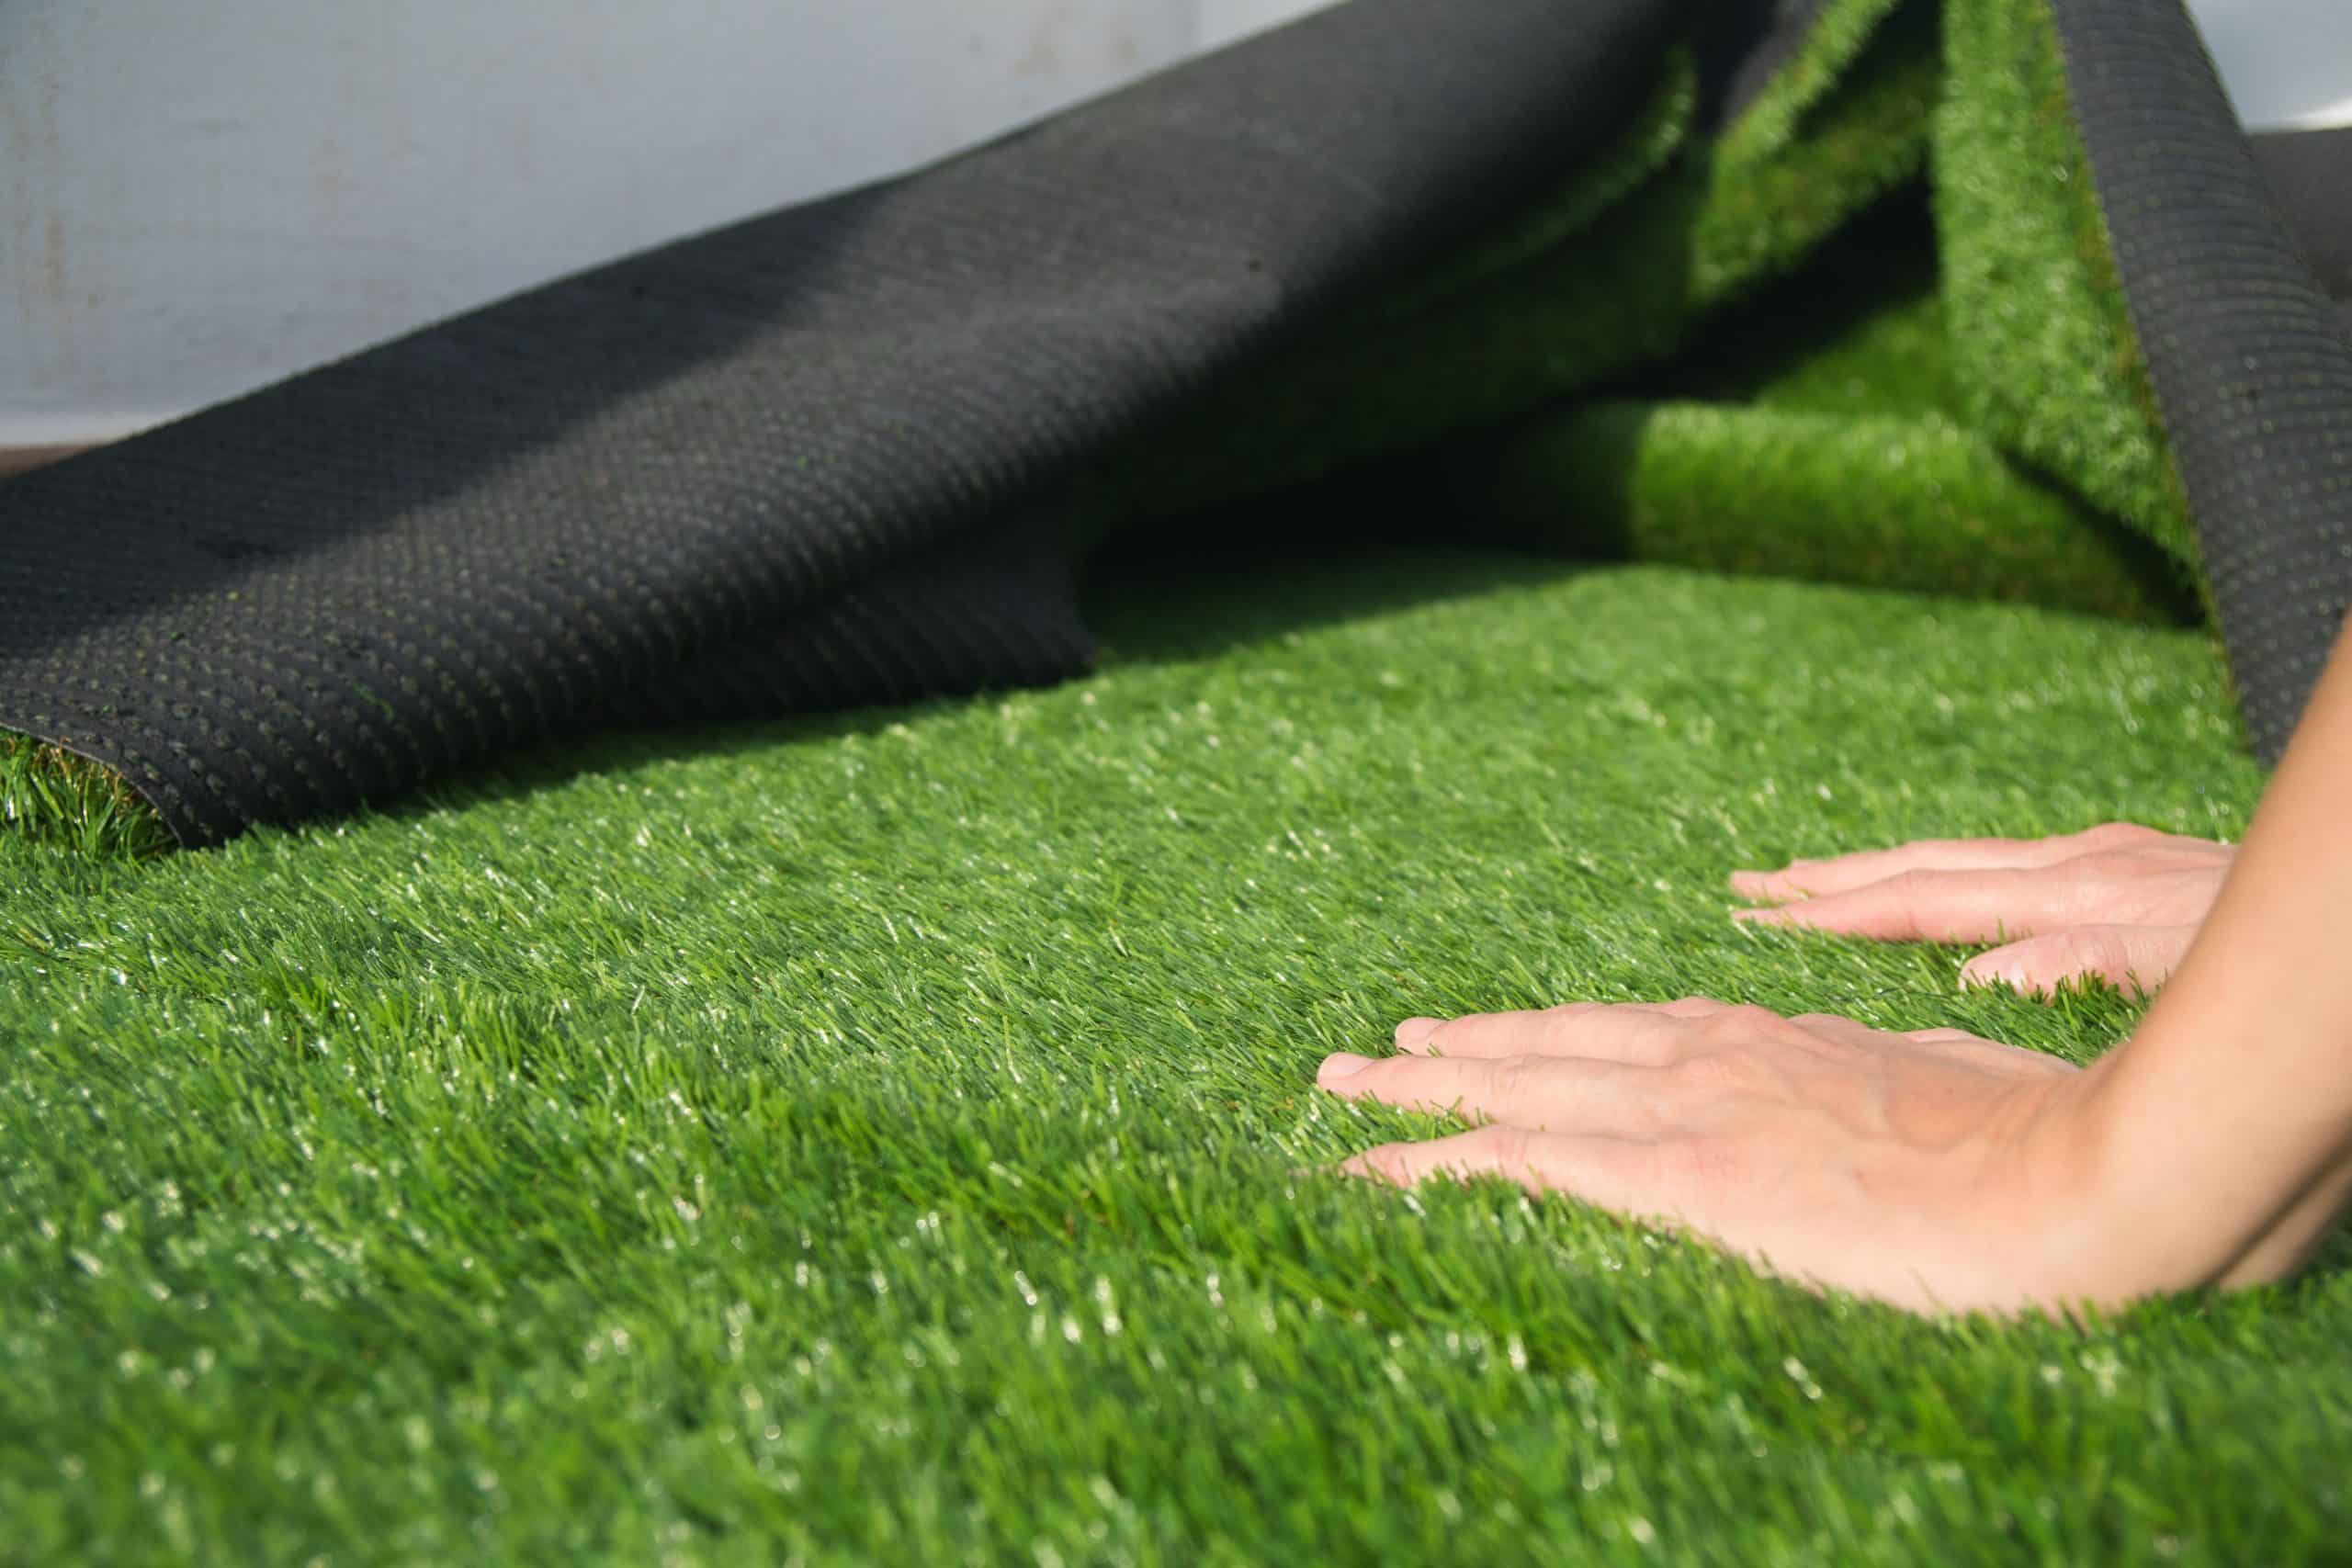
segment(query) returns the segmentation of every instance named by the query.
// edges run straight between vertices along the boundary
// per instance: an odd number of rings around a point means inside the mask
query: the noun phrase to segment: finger
[[[1409,1055],[1371,1059],[1347,1053],[1328,1056],[1317,1074],[1318,1088],[1350,1100],[1368,1099],[1407,1109],[1509,1122],[1531,1129],[1605,1134],[1647,1133],[1658,1122],[1659,1076],[1655,1070],[1614,1062],[1564,1057],[1518,1056],[1497,1059]]]
[[[2123,989],[2152,993],[2180,964],[2197,928],[2188,926],[2096,925],[2075,927],[2016,942],[1972,959],[1960,971],[1963,986],[1987,986],[2003,981],[2023,994],[2054,995],[2060,981],[2095,975]]]
[[[1469,1015],[1448,1021],[1411,1020],[1398,1026],[1396,1042],[1406,1051],[1457,1057],[1506,1057],[1526,1055],[1587,1056],[1654,1066],[1673,1057],[1681,1032],[1680,1022],[1724,1008],[1710,998],[1692,998],[1664,1004],[1573,1003],[1547,1010]]]
[[[1471,1020],[1517,1020],[1533,1017],[1540,1012],[1556,1012],[1570,1009],[1593,1010],[1607,1006],[1654,1012],[1679,1018],[1702,1017],[1732,1005],[1705,997],[1689,997],[1667,1002],[1603,1004],[1589,1002],[1563,1004],[1561,1008],[1492,1014],[1471,1014],[1450,1020],[1417,1016],[1397,1023],[1393,1033],[1394,1044],[1404,1050],[1428,1050],[1430,1042],[1440,1030],[1466,1023]]]
[[[1558,1191],[1624,1215],[1675,1223],[1690,1215],[1697,1206],[1687,1175],[1690,1163],[1669,1156],[1670,1145],[1642,1139],[1544,1133],[1499,1124],[1442,1138],[1380,1145],[1351,1158],[1340,1168],[1343,1172],[1408,1187],[1428,1179],[1500,1176],[1535,1192]]]
[[[1729,879],[1733,889],[1744,897],[1778,902],[1850,891],[1910,872],[2023,870],[2053,865],[2109,844],[2120,837],[2113,830],[2126,825],[2111,825],[2085,833],[2036,840],[2000,839],[1930,840],[1819,860],[1797,859],[1781,871],[1737,871]]]
[[[1999,940],[2060,929],[2078,921],[2088,902],[2108,895],[2105,883],[2077,876],[2050,876],[2032,870],[1984,870],[1981,871],[1910,871],[1857,889],[1826,895],[1771,908],[1736,910],[1733,918],[1747,923],[1803,928],[1890,941],[1917,940],[1967,942]]]

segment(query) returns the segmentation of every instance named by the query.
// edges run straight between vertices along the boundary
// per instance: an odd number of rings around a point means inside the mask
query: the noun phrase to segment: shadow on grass
[[[1186,544],[1106,552],[1089,568],[1083,596],[1085,614],[1104,642],[1103,668],[1183,662],[1295,632],[1433,603],[1562,579],[1589,569],[1589,564],[1496,550],[1400,546],[1372,537],[1350,546],[1292,528],[1272,547],[1252,529],[1261,505],[1227,510],[1217,522],[1186,533]],[[758,720],[600,732],[503,756],[450,775],[370,813],[393,821],[566,784],[586,776],[623,776],[686,759],[722,758],[765,750],[785,740],[818,741],[846,735],[871,735],[921,716],[991,699],[972,695]]]
[[[1279,547],[1250,543],[1243,534],[1204,540],[1196,536],[1182,548],[1143,549],[1099,561],[1090,570],[1082,596],[1085,615],[1104,644],[1106,667],[1188,661],[1312,627],[1342,624],[1410,607],[1563,580],[1591,570],[1595,563],[1498,549],[1401,545],[1374,533],[1353,544],[1288,536]]]
[[[364,811],[363,816],[398,821],[487,802],[511,799],[592,777],[624,778],[676,761],[723,758],[768,750],[784,739],[818,739],[847,734],[874,734],[915,716],[972,699],[939,699],[908,705],[752,721],[683,725],[672,728],[605,731],[558,739],[521,751],[506,753],[444,775],[413,792]],[[323,818],[329,828],[337,818]]]

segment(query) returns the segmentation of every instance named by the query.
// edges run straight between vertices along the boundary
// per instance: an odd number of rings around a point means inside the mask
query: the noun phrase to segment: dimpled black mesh
[[[1654,81],[1675,6],[1658,0],[1358,0],[910,177],[729,228],[533,291],[0,488],[0,721],[119,770],[191,845],[388,797],[469,760],[597,722],[769,713],[1067,676],[1091,652],[1050,543],[1020,521],[1024,504],[1080,459],[1246,363],[1272,335],[1530,198],[1590,155]]]
[[[2342,305],[2352,301],[2352,127],[2266,131],[2251,136],[2250,142],[2272,196],[2290,227],[2301,254],[2324,289]]]
[[[2052,0],[2075,108],[2122,280],[2190,507],[2237,689],[2258,756],[2275,762],[2305,704],[2352,599],[2352,337],[2290,234],[2192,24],[2177,0]]]

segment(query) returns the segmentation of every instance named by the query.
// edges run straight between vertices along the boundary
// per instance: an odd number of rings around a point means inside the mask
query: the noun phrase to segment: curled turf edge
[[[112,769],[62,748],[21,734],[0,730],[0,830],[35,841],[61,845],[96,861],[152,858],[175,847],[175,840],[153,807]]]

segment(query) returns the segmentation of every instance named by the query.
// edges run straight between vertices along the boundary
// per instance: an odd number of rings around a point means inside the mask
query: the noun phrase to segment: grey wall
[[[103,439],[228,396],[519,288],[665,239],[907,168],[1088,96],[1224,39],[1314,8],[1318,0],[0,0],[0,448]]]
[[[228,396],[526,286],[674,236],[909,167],[1328,0],[0,0],[0,448],[103,439]],[[2352,122],[2352,0],[2191,0],[2243,113],[2256,124]]]

